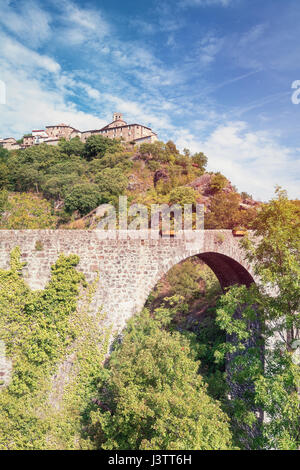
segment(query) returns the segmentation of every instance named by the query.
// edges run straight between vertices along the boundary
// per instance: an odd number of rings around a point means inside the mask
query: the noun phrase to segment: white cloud
[[[107,121],[89,113],[78,110],[75,104],[69,101],[64,93],[59,90],[51,90],[43,86],[38,80],[34,80],[28,77],[26,73],[18,72],[17,76],[10,70],[5,70],[4,77],[8,84],[7,105],[0,105],[0,133],[3,137],[10,136],[19,137],[35,128],[42,128],[50,123],[55,123],[64,122],[82,130],[101,128]]]
[[[210,33],[202,38],[197,45],[197,51],[196,53],[198,58],[202,65],[209,65],[214,61],[216,56],[221,49],[223,44],[223,40]]]
[[[70,0],[65,0],[55,1],[54,2],[60,12],[59,19],[62,25],[59,31],[59,35],[64,38],[65,42],[70,45],[78,45],[90,41],[94,42],[100,39],[102,39],[110,33],[110,25],[104,18],[100,10],[99,9],[83,8],[79,8],[75,3]]]
[[[299,151],[279,144],[278,138],[266,133],[249,130],[247,124],[236,120],[245,112],[282,98],[285,93],[273,93],[242,108],[235,108],[231,114],[232,123],[228,124],[226,109],[216,105],[215,101],[208,96],[213,90],[247,77],[261,68],[261,63],[256,61],[256,55],[247,52],[257,51],[257,43],[266,36],[264,25],[259,25],[238,38],[221,38],[214,32],[203,34],[201,40],[192,44],[190,54],[181,57],[180,63],[173,66],[160,60],[149,44],[136,40],[121,40],[111,24],[107,22],[99,9],[80,8],[69,0],[51,0],[57,7],[52,15],[43,11],[33,1],[31,15],[36,14],[36,22],[31,32],[30,25],[33,18],[24,8],[25,2],[19,2],[20,9],[10,7],[12,2],[0,0],[0,6],[7,5],[8,16],[0,18],[4,30],[0,34],[0,79],[7,83],[7,105],[0,105],[0,136],[5,137],[11,135],[17,137],[34,128],[57,122],[65,122],[81,130],[99,128],[111,120],[112,111],[122,111],[127,122],[139,122],[152,127],[163,140],[173,139],[181,148],[187,147],[194,151],[204,151],[209,159],[209,169],[223,172],[241,190],[245,190],[258,198],[265,199],[271,198],[274,185],[279,184],[288,189],[291,196],[297,197],[299,185]],[[225,80],[219,85],[209,87],[203,76],[205,71],[209,69],[221,50],[228,48],[239,63],[248,62],[249,55],[253,55],[250,67],[256,70]],[[65,70],[56,58],[36,52],[38,44],[51,37],[51,51],[55,52],[58,47],[67,49],[66,58],[80,50],[80,66],[72,72]],[[184,23],[181,18],[172,21],[169,8],[149,31],[165,31],[165,37],[170,39],[169,44],[176,43],[175,31]],[[228,6],[236,0],[181,0],[181,6]],[[187,83],[192,81],[195,86],[192,94]],[[180,129],[182,121],[187,128]],[[19,40],[13,39],[12,32]],[[270,50],[267,43],[265,49]]]
[[[279,144],[273,136],[265,132],[255,132],[249,129],[245,122],[234,122],[227,125],[220,125],[205,139],[199,140],[188,131],[183,130],[177,131],[177,142],[180,148],[189,147],[193,152],[202,151],[208,156],[209,170],[214,171],[222,171],[240,191],[246,191],[263,201],[271,198],[274,193],[274,188],[277,184],[288,190],[290,197],[299,197],[300,177],[300,149],[292,149]]]
[[[0,136],[20,136],[36,127],[40,128],[50,123],[65,122],[82,130],[102,127],[106,122],[103,118],[81,111],[77,107],[70,99],[71,95],[83,93],[87,102],[89,100],[93,103],[100,98],[100,92],[90,85],[62,72],[60,64],[50,57],[38,53],[7,37],[4,33],[0,33],[0,41],[3,46],[0,51],[0,78],[5,82],[7,93],[6,105],[1,105],[0,116]]]
[[[6,35],[0,32],[0,36],[1,48],[0,55],[2,62],[1,68],[6,66],[4,64],[9,64],[17,69],[22,68],[23,70],[35,68],[36,69],[43,69],[48,72],[52,73],[56,73],[60,71],[60,65],[54,60],[48,56],[40,54],[26,47],[19,42],[14,40],[10,38]]]
[[[44,41],[48,39],[51,33],[50,23],[51,21],[50,15],[40,8],[40,7],[35,1],[18,1],[17,9],[10,0],[0,0],[0,25],[2,25],[21,39],[32,46],[40,46]]]
[[[183,8],[190,7],[202,6],[200,7],[215,6],[219,6],[226,7],[234,3],[236,1],[234,0],[180,0],[178,4],[178,5]]]

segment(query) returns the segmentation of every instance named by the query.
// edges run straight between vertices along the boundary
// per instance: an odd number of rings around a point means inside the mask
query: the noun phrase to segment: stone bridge
[[[118,233],[117,239],[103,239],[97,230],[0,230],[0,268],[5,269],[9,268],[9,258],[11,250],[18,245],[21,250],[22,258],[27,264],[23,271],[24,278],[33,289],[43,289],[50,277],[50,268],[60,254],[77,254],[80,258],[78,269],[85,274],[87,281],[93,281],[99,273],[100,277],[91,308],[98,309],[101,305],[108,316],[114,331],[119,331],[125,326],[127,319],[141,310],[149,294],[156,284],[168,270],[178,263],[196,254],[213,270],[223,288],[233,284],[244,284],[248,286],[255,280],[251,267],[246,260],[238,239],[228,230],[210,230],[195,232],[195,239],[191,244],[183,232],[180,238],[163,238],[151,239],[148,231],[144,232],[144,236],[136,240],[131,231],[124,235]]]

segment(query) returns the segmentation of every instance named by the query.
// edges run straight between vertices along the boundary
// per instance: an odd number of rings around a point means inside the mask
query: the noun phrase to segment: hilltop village
[[[123,115],[120,113],[113,113],[113,121],[100,129],[83,131],[83,132],[67,124],[62,124],[46,126],[46,128],[41,130],[32,130],[32,133],[26,135],[19,141],[12,137],[0,139],[0,146],[8,150],[14,150],[23,149],[44,143],[54,146],[58,145],[59,140],[63,138],[68,141],[78,136],[84,144],[89,136],[96,135],[102,135],[111,139],[118,138],[125,142],[129,142],[135,145],[139,145],[143,143],[153,143],[158,140],[156,133],[150,128],[140,124],[128,124],[123,119]]]

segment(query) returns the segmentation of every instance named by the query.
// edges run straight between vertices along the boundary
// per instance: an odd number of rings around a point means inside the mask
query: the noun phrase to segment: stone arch
[[[195,256],[199,257],[215,274],[220,284],[223,291],[228,287],[235,284],[248,286],[249,288],[252,283],[255,283],[255,277],[250,266],[244,260],[237,257],[235,253],[226,254],[215,251],[204,251],[206,252],[184,253],[179,254],[166,262],[144,286],[144,288],[142,288],[143,294],[140,298],[136,309],[136,313],[142,309],[146,302],[146,301],[152,290],[156,285],[168,272],[174,266]]]
[[[247,269],[241,264],[234,259],[226,255],[218,253],[212,252],[206,252],[208,253],[203,253],[197,256],[206,263],[212,270],[218,279],[223,290],[231,285],[237,284],[244,285],[248,287],[255,282],[253,277]]]
[[[114,331],[121,331],[130,317],[141,311],[150,292],[161,278],[175,265],[193,256],[199,256],[215,273],[224,289],[231,284],[243,284],[249,286],[256,278],[241,246],[238,238],[234,237],[231,230],[207,230],[197,233],[192,243],[186,241],[184,237],[167,239],[163,238],[153,239],[147,233],[140,239],[119,236],[114,239],[101,239],[96,231],[78,230],[74,231],[66,230],[0,230],[0,268],[8,269],[10,251],[16,246],[20,247],[23,261],[27,263],[23,271],[23,276],[32,289],[43,289],[50,277],[52,264],[56,261],[60,253],[68,254],[75,253],[81,258],[77,269],[83,272],[88,282],[95,281],[99,272],[101,276],[90,308],[95,311],[102,308],[113,325]],[[37,240],[44,246],[42,252],[35,249]]]

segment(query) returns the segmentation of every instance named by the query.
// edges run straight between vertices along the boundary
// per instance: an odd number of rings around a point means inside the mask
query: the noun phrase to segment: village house
[[[127,124],[123,119],[123,115],[120,113],[114,113],[112,122],[99,130],[93,130],[82,132],[81,136],[81,140],[85,142],[87,138],[93,135],[102,135],[111,139],[116,138],[121,139],[126,142],[131,142],[138,145],[145,142],[152,143],[158,140],[157,134],[152,131],[151,128],[144,126],[140,124]]]
[[[15,150],[20,148],[19,144],[17,142],[15,138],[9,137],[11,138],[0,139],[0,147],[2,147],[8,150]]]
[[[114,113],[112,122],[100,129],[85,131],[82,132],[66,124],[62,124],[46,126],[45,130],[33,130],[31,134],[23,136],[23,142],[19,146],[14,138],[0,139],[0,146],[1,146],[10,150],[20,148],[24,149],[36,145],[43,143],[50,145],[58,145],[60,139],[63,138],[69,140],[75,137],[79,137],[82,142],[86,142],[87,138],[93,135],[103,135],[103,136],[111,139],[118,138],[125,142],[129,142],[136,146],[146,142],[148,143],[152,143],[158,140],[157,134],[152,131],[151,128],[138,124],[127,124],[123,119],[123,115],[120,113]]]

